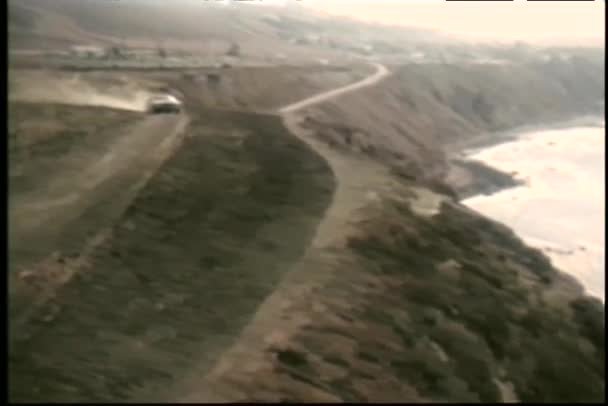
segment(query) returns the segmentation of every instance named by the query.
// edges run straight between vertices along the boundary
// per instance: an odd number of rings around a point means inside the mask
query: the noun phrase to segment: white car
[[[159,95],[151,98],[148,102],[148,112],[153,114],[172,113],[179,113],[182,108],[182,104],[180,100],[175,97],[171,95]]]

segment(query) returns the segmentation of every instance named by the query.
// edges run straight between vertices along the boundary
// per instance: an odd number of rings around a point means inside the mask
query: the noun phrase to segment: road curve
[[[384,65],[373,63],[377,70],[374,74],[358,82],[351,84],[315,95],[303,100],[283,107],[278,110],[280,114],[291,113],[302,109],[328,100],[362,88],[374,85],[390,74],[390,72]]]
[[[338,236],[345,213],[350,213],[366,201],[368,195],[382,188],[387,179],[384,175],[386,168],[375,164],[368,160],[353,156],[347,156],[336,151],[327,144],[315,138],[313,132],[302,127],[302,115],[300,111],[312,106],[364,88],[374,86],[391,74],[386,66],[376,63],[371,64],[376,67],[376,72],[362,80],[333,90],[323,92],[300,101],[283,107],[278,110],[283,119],[284,124],[290,133],[303,141],[327,161],[336,179],[336,188],[332,202],[319,226],[317,234],[313,242],[313,246],[324,246]]]
[[[267,367],[265,355],[269,340],[277,333],[287,340],[291,334],[299,329],[301,319],[287,314],[295,303],[308,297],[310,292],[332,277],[333,268],[325,264],[334,261],[325,248],[342,239],[345,230],[355,214],[357,209],[369,202],[370,192],[392,190],[394,186],[384,167],[367,160],[341,154],[330,147],[301,126],[298,111],[333,98],[376,84],[391,73],[382,65],[374,64],[377,70],[374,74],[358,82],[309,97],[304,100],[283,107],[278,110],[288,131],[307,144],[328,163],[336,179],[336,188],[331,202],[319,224],[312,242],[302,257],[284,276],[280,284],[258,308],[254,317],[244,329],[232,347],[223,353],[213,368],[201,377],[196,376],[192,388],[181,391],[172,401],[180,403],[237,402],[233,378],[247,376],[249,371],[262,370]]]

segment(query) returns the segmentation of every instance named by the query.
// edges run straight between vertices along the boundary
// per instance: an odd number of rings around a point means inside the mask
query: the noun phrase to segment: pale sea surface
[[[465,205],[509,226],[530,245],[541,249],[549,256],[556,267],[576,277],[590,294],[605,301],[605,282],[605,132],[604,127],[578,127],[565,129],[529,132],[522,134],[517,140],[486,149],[469,156],[505,172],[517,172],[517,177],[527,180],[527,185],[508,189],[489,196],[476,196],[464,201]]]

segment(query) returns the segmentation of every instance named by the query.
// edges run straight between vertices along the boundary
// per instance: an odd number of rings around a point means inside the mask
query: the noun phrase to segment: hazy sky
[[[301,4],[323,11],[367,20],[441,29],[452,33],[480,39],[519,40],[535,41],[557,39],[564,40],[592,39],[604,39],[604,19],[605,0],[585,1],[548,1],[530,2],[523,0],[515,0],[511,2],[481,1],[468,1],[448,2],[444,0],[301,0]]]

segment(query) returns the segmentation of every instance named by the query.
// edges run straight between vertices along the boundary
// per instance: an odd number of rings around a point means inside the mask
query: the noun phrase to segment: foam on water
[[[490,196],[478,196],[465,200],[463,204],[510,226],[529,244],[542,249],[552,260],[555,266],[577,277],[589,293],[604,300],[605,280],[604,274],[605,264],[605,208],[604,127],[580,127],[567,129],[525,133],[516,141],[486,149],[471,156],[505,172],[517,171],[519,177],[530,180],[527,185],[505,190]]]

